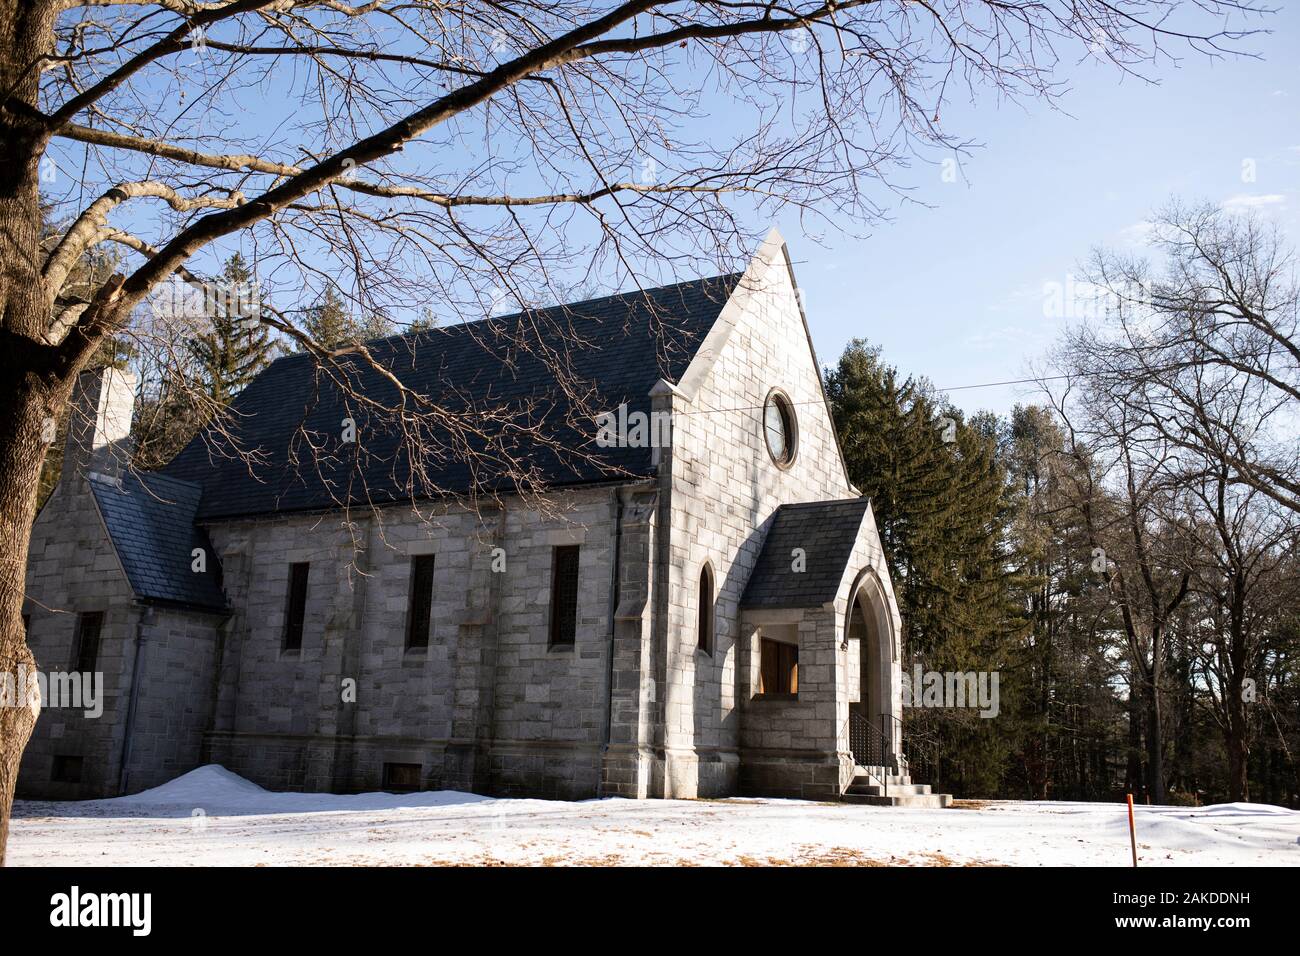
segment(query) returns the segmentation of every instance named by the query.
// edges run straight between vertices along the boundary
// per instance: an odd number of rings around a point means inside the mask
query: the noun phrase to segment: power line
[[[1071,375],[1056,375],[1039,378],[1032,378],[984,383],[944,388],[936,388],[936,392],[944,392],[975,389],[1010,385],[1035,383],[1067,379],[1075,377]],[[684,410],[675,412],[680,415],[696,415],[701,414],[752,411],[762,411],[767,406],[761,405],[752,405],[717,409],[707,408],[688,411]],[[793,406],[820,405],[824,403],[820,400],[810,400],[798,402],[789,402]]]

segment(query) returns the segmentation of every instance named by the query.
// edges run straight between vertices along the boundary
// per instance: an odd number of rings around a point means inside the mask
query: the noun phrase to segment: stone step
[[[929,784],[896,784],[891,781],[887,788],[873,781],[855,779],[848,789],[850,793],[873,796],[889,796],[928,795],[932,792]]]
[[[910,776],[906,775],[898,775],[868,774],[859,772],[853,777],[853,784],[879,784],[887,780],[890,786],[906,786],[912,783]]]
[[[948,808],[953,800],[950,794],[918,794],[878,796],[846,792],[841,799],[847,803],[908,808]]]

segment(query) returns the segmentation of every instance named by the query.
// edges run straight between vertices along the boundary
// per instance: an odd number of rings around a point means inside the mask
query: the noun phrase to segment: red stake
[[[1133,802],[1132,793],[1127,795],[1128,816],[1132,851],[1133,866],[1136,868],[1138,865],[1135,830]]]

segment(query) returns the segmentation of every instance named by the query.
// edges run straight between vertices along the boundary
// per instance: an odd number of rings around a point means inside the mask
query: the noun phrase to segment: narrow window
[[[83,760],[82,756],[60,755],[54,755],[53,760],[51,778],[52,782],[63,783],[80,783],[82,778],[82,770]]]
[[[710,567],[706,564],[701,570],[698,593],[699,606],[698,610],[697,631],[698,649],[711,654],[713,646],[714,615],[713,579]]]
[[[22,619],[25,636],[28,636],[30,632],[31,614],[23,614]]]
[[[283,640],[283,650],[301,650],[307,598],[309,563],[293,563],[290,568],[285,625]]]
[[[387,763],[383,763],[383,790],[390,792],[411,792],[420,789],[421,765],[406,763]]]
[[[79,614],[74,642],[74,651],[72,669],[77,672],[92,673],[96,667],[104,613],[96,611]]]
[[[555,645],[571,645],[575,644],[579,561],[579,546],[558,546],[553,549],[553,559],[550,622],[550,644]]]
[[[434,558],[431,554],[412,557],[410,592],[408,607],[407,648],[425,648],[429,644],[433,595],[433,582]]]
[[[798,645],[762,638],[760,642],[760,656],[761,656],[758,694],[797,694],[798,686]]]

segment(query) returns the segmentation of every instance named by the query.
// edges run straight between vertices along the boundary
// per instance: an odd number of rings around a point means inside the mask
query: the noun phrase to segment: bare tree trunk
[[[45,446],[43,431],[48,412],[45,395],[28,380],[13,373],[11,350],[0,350],[0,382],[6,383],[0,394],[0,420],[7,425],[0,433],[0,672],[13,675],[15,685],[21,668],[35,668],[35,661],[26,643],[22,614],[25,573],[38,483]],[[10,816],[21,758],[36,721],[40,703],[15,700],[12,706],[0,707],[0,866],[4,863]]]
[[[1128,714],[1128,740],[1125,782],[1125,789],[1140,799],[1144,787],[1141,760],[1142,733],[1141,710],[1139,699],[1140,676],[1136,663],[1130,663]]]
[[[1249,800],[1248,766],[1249,748],[1249,732],[1245,701],[1243,697],[1241,675],[1237,674],[1235,679],[1226,690],[1224,704],[1225,713],[1224,740],[1228,764],[1228,798],[1230,802],[1243,802]]]
[[[42,460],[53,431],[46,422],[55,419],[69,396],[75,370],[57,367],[56,351],[42,340],[51,313],[40,271],[40,224],[39,161],[47,134],[33,114],[40,72],[37,66],[51,43],[55,4],[22,0],[0,0],[0,86],[9,98],[0,110],[0,141],[5,143],[6,161],[0,164],[0,551],[0,670],[17,678],[19,668],[34,666],[21,617],[28,552]],[[10,816],[20,761],[35,724],[38,709],[16,700],[14,706],[0,708],[0,866],[4,863]]]
[[[1147,793],[1152,803],[1163,803],[1165,798],[1162,736],[1162,710],[1158,684],[1153,680],[1146,686],[1146,713]]]

